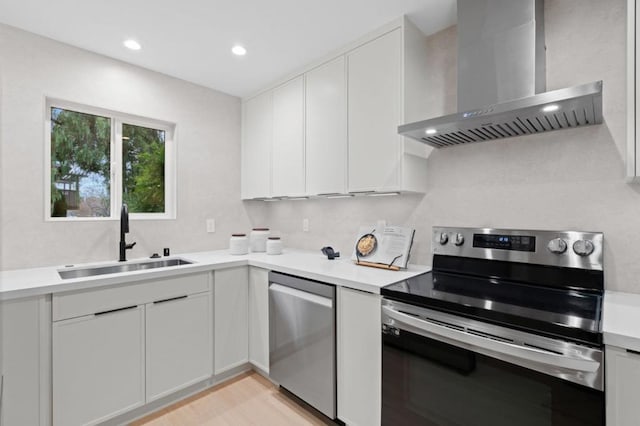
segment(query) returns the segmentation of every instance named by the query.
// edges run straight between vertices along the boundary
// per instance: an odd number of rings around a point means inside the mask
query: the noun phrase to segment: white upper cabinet
[[[242,159],[241,170],[242,181],[241,186],[242,199],[247,199],[271,196],[271,157],[273,134],[273,93],[269,91],[253,98],[244,103],[243,108],[242,143],[241,155]]]
[[[336,59],[306,73],[306,172],[307,194],[312,195],[319,195],[346,192],[347,175],[347,118],[346,77],[346,62],[343,55]]]
[[[428,62],[425,36],[404,17],[395,28],[356,48],[347,54],[348,86],[349,181],[348,192],[384,192],[391,191],[414,192],[425,192],[427,185],[427,158],[432,148],[413,140],[397,135],[397,127],[402,124],[428,118],[427,113],[428,86],[427,73]]]
[[[405,139],[397,134],[397,127],[403,123],[427,118],[426,44],[424,35],[405,18],[401,18],[343,48],[339,52],[308,67],[306,72],[290,77],[281,84],[245,101],[243,111],[243,148],[242,153],[243,199],[296,196],[312,196],[354,192],[424,192],[426,188],[426,159],[430,151],[426,145]]]
[[[397,133],[397,127],[401,121],[401,81],[402,37],[400,28],[391,32],[356,49],[348,55],[348,88],[349,178],[349,192],[381,190],[400,190],[400,171],[401,138]]]
[[[304,77],[300,76],[273,90],[273,130],[272,153],[272,196],[300,196],[305,194],[305,174],[304,117]]]

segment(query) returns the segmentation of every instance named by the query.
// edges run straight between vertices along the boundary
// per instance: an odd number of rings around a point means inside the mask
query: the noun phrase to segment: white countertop
[[[640,351],[640,294],[606,291],[605,294],[603,310],[603,337],[605,345],[611,345],[633,350]]]
[[[65,268],[65,265],[17,270],[0,271],[0,300],[5,300],[98,287],[127,282],[133,282],[187,273],[213,270],[248,265],[300,276],[311,279],[374,293],[379,293],[381,287],[430,271],[430,267],[411,265],[405,270],[390,271],[356,265],[347,258],[328,260],[321,252],[290,249],[285,249],[282,255],[268,255],[264,253],[254,253],[238,256],[230,255],[227,250],[178,254],[171,258],[182,258],[193,262],[193,264],[155,269],[64,280],[59,277],[57,270]],[[603,338],[605,344],[640,351],[640,294],[606,291],[603,306]],[[86,265],[75,265],[73,267],[109,265],[115,263],[111,261]],[[150,259],[135,259],[130,262],[142,261]]]
[[[59,276],[57,271],[66,267],[64,265],[47,267],[4,271],[0,271],[0,300],[7,300],[39,295],[91,288],[126,282],[132,282],[182,274],[249,265],[300,276],[311,279],[374,293],[379,293],[381,287],[430,271],[430,267],[411,265],[405,270],[391,271],[355,265],[351,260],[345,258],[329,260],[321,252],[285,249],[281,255],[268,255],[264,253],[254,253],[238,256],[229,254],[227,250],[178,254],[170,257],[193,261],[192,265],[187,265],[63,280]],[[111,261],[84,265],[72,265],[76,268],[80,266],[103,266],[115,264]],[[151,259],[131,259],[131,263]]]

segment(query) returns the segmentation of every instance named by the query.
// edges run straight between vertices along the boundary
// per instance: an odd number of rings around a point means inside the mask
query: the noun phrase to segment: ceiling
[[[0,0],[0,22],[82,48],[237,96],[247,96],[292,72],[373,30],[405,14],[426,34],[431,34],[452,25],[456,18],[455,0],[185,0],[19,0]],[[142,50],[130,51],[121,44],[128,38],[134,38],[142,44]],[[236,57],[229,52],[233,44],[245,45],[249,53],[243,57]]]

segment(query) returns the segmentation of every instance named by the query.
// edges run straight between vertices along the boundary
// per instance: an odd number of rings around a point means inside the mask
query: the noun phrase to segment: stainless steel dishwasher
[[[335,309],[336,291],[335,286],[274,272],[269,272],[269,283],[270,377],[282,387],[332,419],[336,419],[336,388]]]

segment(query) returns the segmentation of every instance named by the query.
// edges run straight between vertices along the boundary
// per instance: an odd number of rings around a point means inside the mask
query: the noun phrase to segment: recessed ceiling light
[[[428,135],[432,135],[437,133],[437,130],[433,128],[428,128],[430,129],[426,129],[425,133]]]
[[[132,39],[128,39],[123,42],[124,46],[131,50],[139,50],[141,49],[141,45],[137,41]]]
[[[233,54],[238,56],[242,56],[246,55],[247,51],[243,46],[239,45],[234,45],[231,50]]]
[[[559,105],[555,104],[551,104],[544,107],[543,107],[542,111],[545,112],[551,112],[556,111],[560,108]]]

